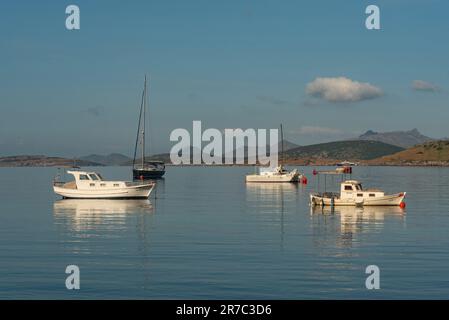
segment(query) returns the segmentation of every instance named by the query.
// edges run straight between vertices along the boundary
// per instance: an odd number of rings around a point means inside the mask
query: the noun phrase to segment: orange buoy
[[[406,207],[406,203],[402,201],[399,205],[400,208],[404,209]]]

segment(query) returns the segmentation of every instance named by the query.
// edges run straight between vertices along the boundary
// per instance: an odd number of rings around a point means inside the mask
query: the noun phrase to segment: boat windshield
[[[92,180],[97,181],[102,179],[96,174],[89,174],[89,176]]]
[[[356,190],[361,190],[359,191],[363,190],[362,187],[362,185],[361,184],[357,184],[356,186]]]

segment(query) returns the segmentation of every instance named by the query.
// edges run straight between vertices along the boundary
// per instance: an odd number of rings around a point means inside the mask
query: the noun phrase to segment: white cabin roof
[[[357,185],[361,184],[359,181],[355,180],[347,180],[342,183],[346,184]]]
[[[75,170],[77,171],[69,170],[68,169],[67,173],[73,175],[76,181],[77,180],[101,180],[99,181],[103,180],[102,176],[99,174],[95,172],[91,171],[81,171]],[[87,176],[87,179],[81,179],[81,176]]]
[[[68,170],[67,173],[70,174],[78,176],[82,174],[88,175],[89,174],[96,174],[96,172],[78,171],[78,170],[76,171]]]

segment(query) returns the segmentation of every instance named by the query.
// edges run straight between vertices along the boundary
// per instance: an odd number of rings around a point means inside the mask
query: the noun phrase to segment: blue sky
[[[424,134],[437,138],[449,136],[447,121],[449,117],[448,95],[449,85],[449,2],[443,0],[245,1],[190,1],[1,1],[0,6],[0,155],[23,154],[43,154],[69,156],[116,152],[132,155],[136,130],[140,94],[145,73],[150,75],[151,152],[167,152],[174,143],[169,141],[169,133],[176,128],[191,128],[193,120],[203,120],[203,127],[226,128],[276,128],[281,121],[285,125],[286,138],[299,144],[307,144],[353,137],[369,129],[380,131],[403,130],[417,128]],[[339,78],[371,85],[380,90],[380,94],[369,99],[333,100],[325,97],[323,91],[313,94],[306,88],[318,78]],[[81,13],[81,30],[69,31],[65,28],[65,7],[70,4],[79,5]],[[379,5],[381,12],[381,30],[366,30],[364,9],[370,4]],[[416,79],[432,85],[431,89],[412,86]]]

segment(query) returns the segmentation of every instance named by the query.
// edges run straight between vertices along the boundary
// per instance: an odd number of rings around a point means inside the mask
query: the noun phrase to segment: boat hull
[[[154,185],[150,184],[145,185],[135,186],[130,187],[120,188],[105,190],[87,190],[71,189],[55,186],[53,188],[55,193],[65,198],[70,199],[145,199],[149,197],[153,189]]]
[[[404,199],[406,194],[405,192],[400,193],[373,198],[372,199],[366,198],[362,200],[356,199],[341,199],[337,197],[324,197],[317,194],[310,194],[310,201],[311,205],[332,206],[399,206]]]
[[[288,173],[290,174],[270,175],[247,175],[246,178],[246,182],[267,183],[282,183],[299,182],[301,176],[297,173]]]
[[[151,170],[133,169],[133,179],[138,180],[158,179],[163,177],[165,173],[165,170]]]

